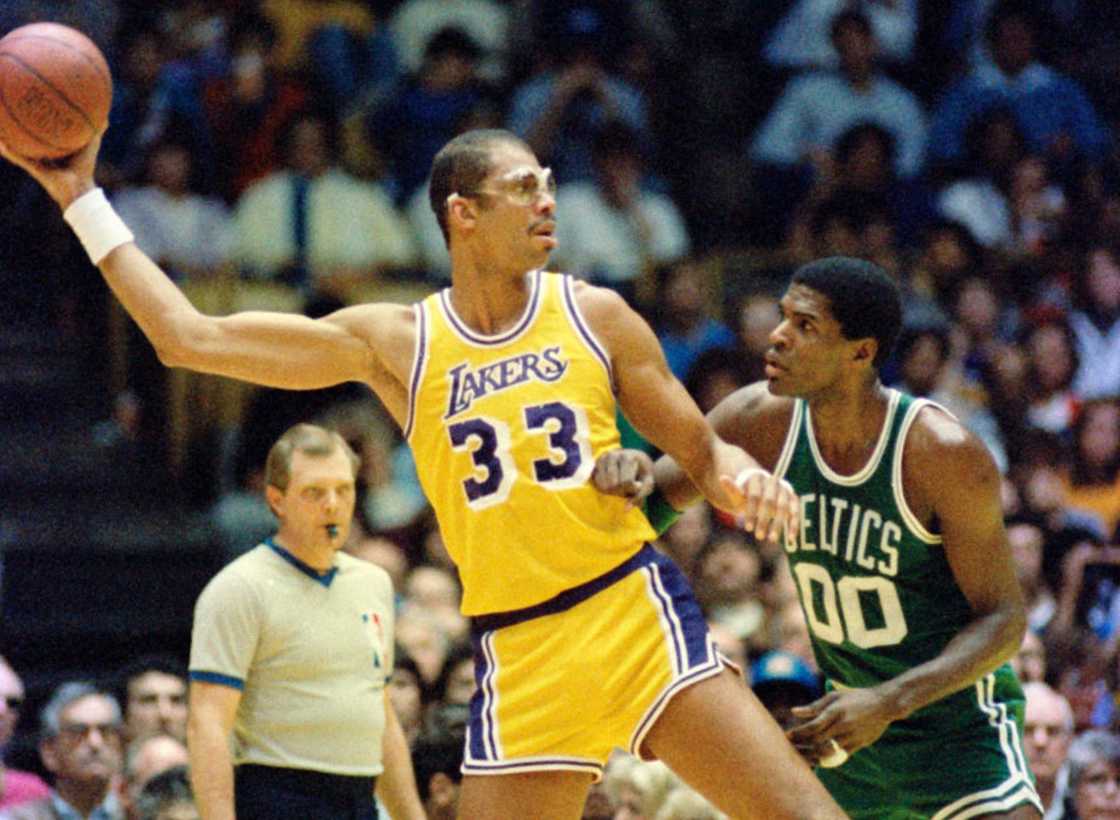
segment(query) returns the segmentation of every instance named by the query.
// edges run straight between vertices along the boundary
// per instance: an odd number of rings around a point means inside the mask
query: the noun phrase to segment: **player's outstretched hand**
[[[761,540],[777,541],[785,528],[791,539],[797,535],[800,519],[799,499],[791,484],[760,467],[744,469],[734,480],[726,476],[720,477],[724,489],[730,497],[736,500],[737,519],[743,528]]]
[[[654,487],[653,463],[651,457],[643,451],[635,449],[617,448],[603,453],[597,461],[591,478],[596,488],[603,493],[628,498],[628,507],[640,504],[652,491]]]
[[[874,687],[831,691],[809,705],[792,707],[792,715],[800,722],[785,732],[790,741],[811,764],[829,766],[839,765],[852,753],[875,742],[893,720],[887,700]]]
[[[78,197],[95,187],[94,172],[103,132],[98,132],[82,150],[58,160],[35,160],[16,154],[0,139],[0,156],[24,170],[35,179],[58,204],[64,210]]]

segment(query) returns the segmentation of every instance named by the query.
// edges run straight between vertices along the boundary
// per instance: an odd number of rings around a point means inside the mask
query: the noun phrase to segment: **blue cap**
[[[751,666],[751,684],[754,689],[773,684],[791,684],[803,687],[814,697],[820,693],[821,687],[819,678],[800,657],[785,651],[775,650],[766,653]]]

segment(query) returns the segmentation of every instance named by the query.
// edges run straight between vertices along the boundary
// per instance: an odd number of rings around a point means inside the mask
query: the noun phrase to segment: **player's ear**
[[[284,494],[280,489],[272,485],[268,485],[265,489],[265,496],[269,507],[273,514],[280,518],[280,507]]]
[[[865,363],[873,363],[878,349],[878,343],[876,339],[870,337],[865,339],[859,340],[856,346],[854,358],[856,362]]]
[[[473,227],[477,217],[477,204],[475,200],[453,192],[447,199],[448,219],[449,223],[456,223],[463,227]]]

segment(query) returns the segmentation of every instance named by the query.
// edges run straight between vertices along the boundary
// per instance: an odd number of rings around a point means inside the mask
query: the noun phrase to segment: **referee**
[[[280,522],[276,534],[220,571],[203,590],[196,605],[191,645],[188,738],[192,784],[204,820],[376,820],[375,791],[395,820],[423,820],[406,740],[385,693],[393,662],[393,590],[385,571],[338,551],[347,538],[354,509],[357,456],[337,433],[303,423],[288,430],[272,447],[266,465],[266,499]]]

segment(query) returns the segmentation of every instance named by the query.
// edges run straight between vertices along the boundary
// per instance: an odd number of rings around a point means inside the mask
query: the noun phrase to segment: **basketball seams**
[[[61,90],[52,82],[41,74],[35,67],[30,65],[18,56],[11,53],[0,52],[0,57],[4,57],[16,63],[27,72],[37,78],[39,82],[52,91],[63,102],[83,119],[92,133],[96,134],[97,128],[84,110],[77,105]]]
[[[46,140],[39,134],[30,130],[16,117],[14,112],[10,106],[4,92],[4,88],[0,84],[0,105],[2,105],[7,115],[8,120],[18,127],[22,133],[29,137],[36,142],[52,150],[62,151],[66,149],[62,146],[56,145]],[[11,55],[0,53],[0,58],[11,57]]]
[[[104,58],[97,54],[98,60],[86,51],[61,38],[53,37],[46,34],[30,33],[21,33],[16,37],[6,36],[0,40],[0,55],[4,54],[2,48],[5,43],[14,43],[25,40],[43,40],[67,49],[81,56],[101,77],[105,81],[109,91],[111,92],[112,80],[107,66],[104,62]],[[96,49],[96,45],[90,39],[89,45]]]

